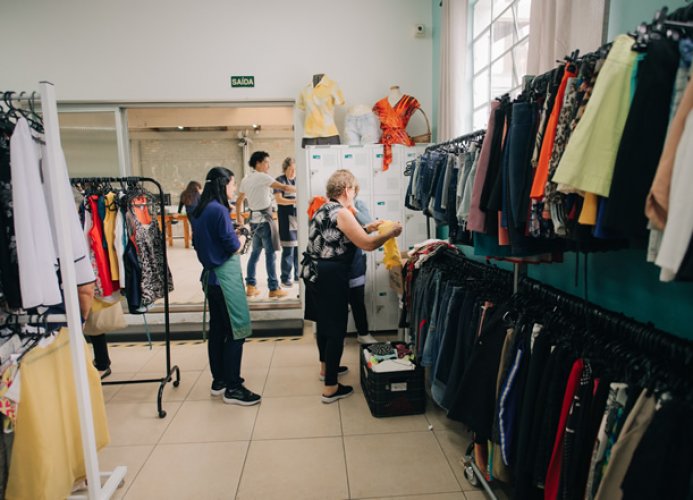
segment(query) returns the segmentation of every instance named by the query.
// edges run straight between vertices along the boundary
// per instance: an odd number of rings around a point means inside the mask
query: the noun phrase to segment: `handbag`
[[[412,141],[415,143],[430,143],[431,141],[432,134],[429,120],[426,114],[422,108],[418,108],[423,115],[426,123],[427,131],[426,133],[420,134],[415,136],[411,136]]]
[[[119,330],[125,329],[128,325],[124,315],[122,306],[120,301],[110,305],[101,302],[96,299],[94,303],[83,329],[84,334],[94,336]]]

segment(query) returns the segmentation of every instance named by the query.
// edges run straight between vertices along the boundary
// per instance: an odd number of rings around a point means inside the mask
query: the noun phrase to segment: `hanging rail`
[[[161,378],[111,381],[103,381],[102,385],[160,383],[157,400],[158,417],[163,418],[167,415],[162,406],[163,391],[167,382],[172,382],[174,387],[178,387],[180,383],[180,370],[177,365],[171,366],[170,310],[169,297],[168,264],[165,228],[162,228],[161,235],[163,260],[164,304],[166,367],[165,375]],[[159,207],[161,211],[160,217],[165,217],[164,190],[157,180],[147,177],[127,176],[129,177],[77,177],[69,179],[72,184],[115,182],[132,184],[136,183],[149,182],[153,183],[159,190]],[[173,381],[174,372],[176,376]]]

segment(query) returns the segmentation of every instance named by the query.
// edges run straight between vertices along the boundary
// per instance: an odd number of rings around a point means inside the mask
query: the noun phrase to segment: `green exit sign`
[[[254,76],[231,76],[230,81],[231,79],[231,88],[244,87],[254,87],[255,83]]]

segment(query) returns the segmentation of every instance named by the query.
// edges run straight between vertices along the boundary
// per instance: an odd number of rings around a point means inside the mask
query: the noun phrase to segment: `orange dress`
[[[414,97],[407,95],[403,95],[393,108],[387,98],[383,98],[376,103],[373,108],[373,112],[380,118],[382,134],[380,141],[384,146],[384,150],[383,171],[387,171],[392,160],[391,144],[402,144],[408,146],[413,146],[414,144],[412,140],[406,132],[406,127],[411,117],[415,110],[420,108],[420,104]]]

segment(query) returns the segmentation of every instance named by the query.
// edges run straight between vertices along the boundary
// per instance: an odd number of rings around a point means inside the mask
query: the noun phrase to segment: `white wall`
[[[371,104],[385,95],[390,84],[398,83],[403,91],[418,98],[426,111],[431,111],[432,87],[431,3],[420,0],[207,0],[169,0],[165,1],[127,0],[109,1],[75,0],[51,2],[37,0],[3,1],[0,9],[3,27],[0,31],[0,46],[7,47],[0,83],[1,90],[36,90],[38,80],[47,79],[55,83],[58,100],[135,101],[258,100],[295,98],[314,73],[324,72],[341,85],[347,102]],[[231,89],[229,79],[230,75],[255,75],[256,87],[252,89]],[[419,23],[427,25],[428,37],[414,38],[414,26]]]

